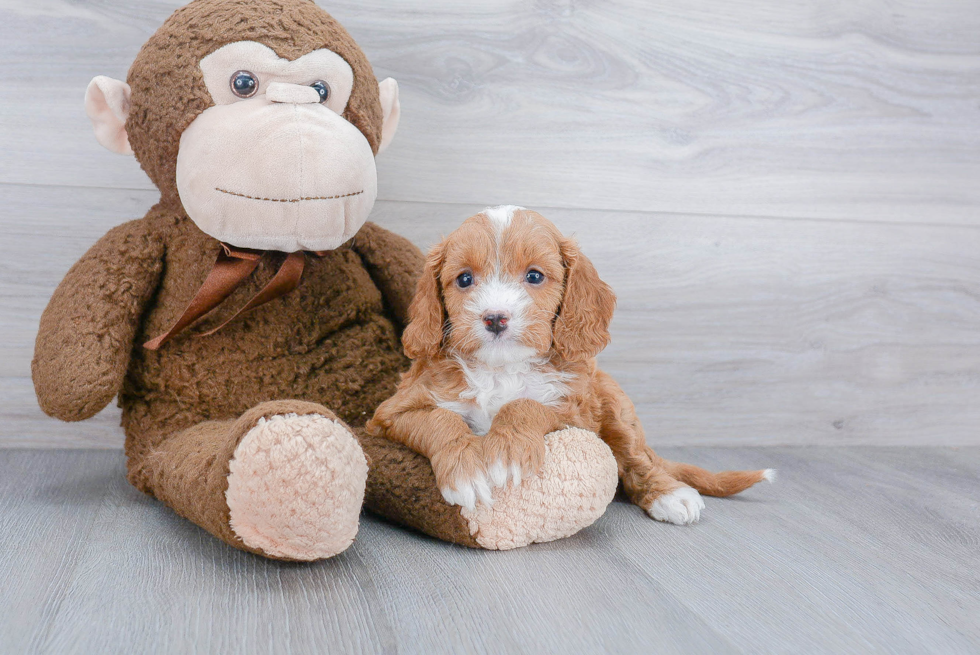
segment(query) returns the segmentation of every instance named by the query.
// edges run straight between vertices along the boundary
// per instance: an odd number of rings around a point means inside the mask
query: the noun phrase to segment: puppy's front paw
[[[458,441],[444,448],[432,457],[431,461],[437,484],[444,499],[451,505],[459,505],[471,510],[475,508],[477,502],[482,502],[488,505],[492,505],[492,496],[483,459],[483,454],[481,445],[475,437]]]
[[[515,487],[521,484],[522,479],[538,473],[544,464],[546,448],[544,435],[525,435],[515,430],[491,429],[484,438],[483,445],[484,455],[490,480],[494,486],[504,487],[510,479]]]
[[[680,525],[687,525],[695,523],[700,519],[700,512],[705,506],[702,498],[696,490],[690,487],[684,486],[658,496],[647,510],[648,515],[657,520]]]

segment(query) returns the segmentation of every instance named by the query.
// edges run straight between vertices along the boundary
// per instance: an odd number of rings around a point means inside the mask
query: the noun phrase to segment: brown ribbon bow
[[[278,252],[235,248],[222,242],[222,247],[210,272],[201,287],[177,320],[167,331],[143,344],[148,350],[156,350],[187,327],[219,305],[248,278],[264,257],[274,257],[283,253]],[[306,253],[302,251],[288,253],[272,279],[250,300],[232,316],[218,326],[198,336],[208,336],[218,331],[242,314],[291,292],[298,285],[305,267]],[[321,258],[326,252],[311,252]]]

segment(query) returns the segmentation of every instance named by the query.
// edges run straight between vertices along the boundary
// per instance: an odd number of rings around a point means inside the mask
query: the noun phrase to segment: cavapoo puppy
[[[404,352],[414,360],[394,396],[379,406],[367,430],[401,443],[430,459],[439,488],[447,502],[471,508],[479,501],[491,503],[491,487],[515,484],[538,471],[545,459],[545,434],[569,426],[595,431],[613,451],[626,495],[655,519],[682,525],[697,521],[704,506],[701,495],[728,496],[772,477],[772,470],[713,472],[660,458],[648,445],[631,401],[610,376],[597,368],[595,356],[607,345],[616,296],[572,240],[564,237],[552,223],[536,212],[513,206],[499,206],[474,215],[430,251],[410,312],[411,321],[403,335]]]

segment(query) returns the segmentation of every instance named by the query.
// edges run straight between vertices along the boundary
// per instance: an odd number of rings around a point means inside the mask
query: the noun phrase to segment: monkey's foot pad
[[[609,447],[594,433],[576,428],[569,428],[546,435],[546,454],[545,463],[539,475],[523,480],[517,488],[510,486],[494,489],[492,507],[479,502],[473,510],[462,508],[461,515],[468,521],[470,532],[483,548],[503,550],[565,538],[589,526],[603,514],[615,495],[618,483],[618,471],[615,459]]]
[[[316,414],[306,415],[287,414],[263,418],[245,435],[235,450],[230,466],[226,498],[230,513],[230,526],[247,545],[279,558],[308,561],[330,557],[343,551],[352,543],[357,532],[367,473],[366,460],[356,439],[341,423]]]

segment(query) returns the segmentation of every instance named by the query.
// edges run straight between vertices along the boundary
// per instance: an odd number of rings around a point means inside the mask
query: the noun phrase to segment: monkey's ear
[[[379,154],[385,150],[390,143],[397,129],[400,116],[400,107],[397,82],[392,78],[387,78],[379,83],[379,95],[383,113],[382,134],[378,150]]]
[[[131,87],[124,82],[104,76],[97,76],[88,85],[85,97],[85,111],[93,125],[95,136],[99,143],[115,153],[129,155],[133,154],[125,127],[130,107]]]

